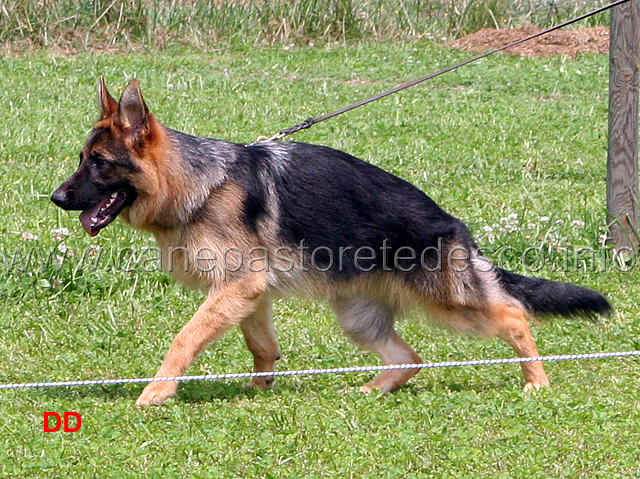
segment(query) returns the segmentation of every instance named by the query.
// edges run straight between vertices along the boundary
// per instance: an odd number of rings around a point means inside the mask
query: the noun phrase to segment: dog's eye
[[[94,153],[90,155],[89,159],[91,162],[91,164],[97,167],[102,167],[106,162],[106,160],[100,155]]]

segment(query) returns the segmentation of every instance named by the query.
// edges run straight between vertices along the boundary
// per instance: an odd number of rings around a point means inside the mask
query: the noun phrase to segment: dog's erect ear
[[[146,122],[149,112],[147,107],[142,97],[138,81],[134,78],[127,86],[123,92],[118,107],[118,112],[120,121],[123,126],[133,132],[138,132],[146,127]]]
[[[104,78],[102,75],[99,79],[98,92],[98,101],[101,112],[102,118],[105,118],[116,112],[118,108],[118,104],[108,91],[105,84]]]

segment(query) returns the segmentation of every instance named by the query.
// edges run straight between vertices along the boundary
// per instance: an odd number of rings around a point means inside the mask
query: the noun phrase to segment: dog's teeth
[[[111,194],[111,198],[115,199],[118,195],[118,193],[116,192],[114,192]]]
[[[90,218],[92,222],[93,223],[97,223],[98,219],[97,217],[92,217]]]

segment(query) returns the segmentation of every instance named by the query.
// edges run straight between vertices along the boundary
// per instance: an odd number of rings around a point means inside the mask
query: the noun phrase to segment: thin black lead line
[[[396,87],[373,96],[359,101],[348,106],[330,113],[315,117],[310,118],[298,124],[283,130],[270,137],[260,136],[256,142],[278,140],[288,135],[310,127],[325,120],[335,117],[341,114],[388,96],[464,66],[528,41],[565,27],[627,2],[630,0],[619,0],[539,32],[515,41],[506,45],[443,69],[420,78],[400,85]]]

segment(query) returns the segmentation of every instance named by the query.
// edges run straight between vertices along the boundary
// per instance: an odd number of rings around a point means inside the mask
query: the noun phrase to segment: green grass
[[[487,27],[506,27],[528,23],[550,26],[606,4],[605,0],[554,1],[538,0],[298,0],[289,1],[239,0],[234,1],[192,0],[181,1],[157,0],[77,0],[57,1],[6,0],[0,9],[0,44],[4,43],[7,51],[21,53],[27,47],[61,48],[76,51],[92,48],[106,49],[133,45],[143,48],[182,44],[205,46],[218,45],[317,44],[364,39],[453,38]],[[589,18],[584,24],[608,24],[608,14]]]
[[[553,389],[523,395],[520,369],[514,365],[424,371],[396,394],[367,396],[340,392],[372,377],[367,374],[280,379],[274,392],[245,391],[240,381],[185,383],[166,407],[139,409],[133,405],[142,385],[0,392],[0,476],[22,478],[79,477],[533,477],[639,478],[640,405],[637,388],[640,364],[632,358],[547,364]],[[134,377],[153,375],[176,332],[202,302],[201,294],[182,289],[161,272],[122,271],[108,256],[119,248],[152,246],[148,238],[117,222],[92,239],[85,235],[75,215],[56,209],[47,196],[76,167],[77,155],[97,114],[95,91],[98,76],[103,73],[115,94],[133,77],[139,78],[148,105],[166,125],[192,133],[246,142],[463,59],[468,55],[422,41],[307,48],[225,49],[217,52],[172,49],[161,54],[50,56],[24,56],[0,62],[0,206],[3,211],[1,260],[25,248],[57,249],[61,242],[78,252],[95,244],[103,249],[105,262],[93,269],[68,262],[58,271],[55,265],[33,266],[23,272],[5,262],[0,269],[0,382]],[[564,272],[558,257],[560,249],[583,245],[602,253],[599,237],[604,231],[608,58],[586,55],[575,60],[493,57],[297,134],[294,139],[340,148],[408,179],[469,225],[481,245],[512,262],[513,252],[536,246],[550,258],[537,275],[591,286],[607,294],[618,312],[600,324],[557,320],[532,325],[542,354],[553,354],[640,349],[637,265],[630,272],[581,266],[578,261]],[[304,300],[282,300],[274,306],[283,355],[279,369],[377,364],[377,357],[359,351],[341,335],[326,305]],[[403,321],[399,329],[426,361],[511,357],[514,353],[501,341],[457,337],[417,321]],[[252,361],[237,330],[207,349],[188,373],[249,371]],[[79,433],[43,433],[44,411],[74,411],[82,414],[83,426]],[[68,227],[71,235],[59,241],[51,230]]]

